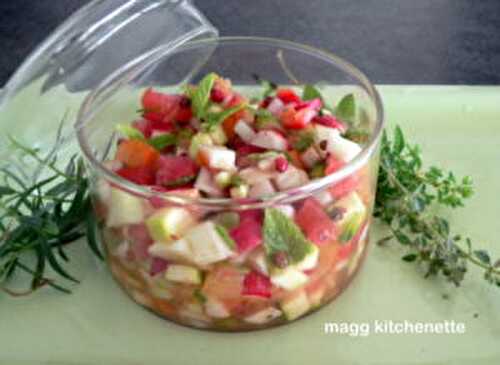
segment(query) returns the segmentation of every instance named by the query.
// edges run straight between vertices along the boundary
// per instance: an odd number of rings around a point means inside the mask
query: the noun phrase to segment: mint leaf
[[[243,109],[245,106],[243,103],[238,105],[224,110],[222,112],[209,114],[205,116],[206,121],[202,124],[205,131],[211,131],[220,124],[226,119],[237,112]]]
[[[318,98],[320,98],[323,102],[323,98],[320,92],[315,86],[310,84],[306,84],[303,89],[302,99],[305,101],[312,100]]]
[[[145,138],[141,131],[127,124],[117,124],[115,128],[117,131],[129,139],[132,139],[145,140]]]
[[[265,211],[265,215],[263,229],[264,246],[268,257],[273,257],[274,254],[278,252],[285,252],[294,264],[295,263],[299,262],[311,251],[312,243],[306,239],[300,228],[293,221],[280,211],[274,208],[267,208]]]
[[[161,150],[168,146],[175,145],[177,141],[177,139],[175,135],[171,133],[168,133],[160,135],[151,138],[146,142],[153,147],[158,150]]]
[[[348,94],[341,99],[336,108],[336,112],[335,113],[337,117],[344,121],[353,122],[355,117],[356,111],[355,100],[353,94]]]
[[[232,250],[236,249],[236,245],[235,241],[231,238],[229,233],[227,229],[223,226],[218,224],[215,227],[215,228],[220,237],[224,240],[228,247]]]
[[[194,112],[197,118],[201,119],[205,115],[208,103],[210,97],[210,93],[217,76],[215,73],[209,73],[200,81],[195,91],[191,92],[191,101]]]

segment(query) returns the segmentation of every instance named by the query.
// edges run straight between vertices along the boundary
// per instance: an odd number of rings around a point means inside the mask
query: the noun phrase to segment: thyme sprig
[[[381,145],[380,170],[379,174],[374,215],[387,225],[391,234],[379,241],[380,245],[394,238],[408,250],[402,259],[407,262],[417,262],[424,268],[426,277],[441,274],[454,284],[458,286],[463,280],[469,264],[473,264],[483,270],[484,277],[488,282],[500,286],[500,261],[493,262],[486,250],[473,250],[471,240],[453,232],[447,219],[435,213],[436,208],[455,208],[464,206],[464,201],[473,194],[472,179],[467,176],[459,179],[451,172],[446,172],[435,166],[423,169],[420,148],[407,143],[400,127],[396,127],[392,142],[386,133],[383,134]]]

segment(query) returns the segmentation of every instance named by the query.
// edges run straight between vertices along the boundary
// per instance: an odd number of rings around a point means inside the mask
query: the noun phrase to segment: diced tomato
[[[264,218],[263,211],[259,209],[254,209],[252,210],[246,210],[239,212],[240,222],[249,220],[252,221],[259,223],[262,223]]]
[[[154,166],[160,155],[158,151],[148,144],[140,140],[134,139],[126,140],[119,144],[116,154],[116,159],[121,162],[127,167],[135,168],[138,167],[150,167]]]
[[[186,97],[179,95],[171,95],[154,91],[151,87],[144,92],[142,99],[142,105],[145,111],[144,117],[153,121],[161,121],[169,123],[174,122],[178,119],[179,112],[184,108],[180,107],[185,104],[184,99]]]
[[[145,119],[139,119],[141,120],[137,120],[132,123],[132,126],[138,130],[143,134],[145,138],[150,138],[151,135],[153,130],[150,121]]]
[[[271,297],[271,291],[272,285],[270,281],[269,277],[263,275],[255,271],[252,271],[246,275],[243,282],[243,286],[242,295],[250,295],[262,297],[267,298]]]
[[[117,171],[118,175],[130,181],[140,185],[150,185],[154,184],[155,180],[155,175],[153,171],[150,167],[144,167],[139,167],[134,168],[124,167]]]
[[[356,172],[341,180],[331,187],[329,189],[333,196],[337,199],[355,190],[359,184],[359,177]],[[346,164],[340,160],[335,158],[334,156],[330,155],[327,160],[327,163],[325,169],[325,174],[328,175],[333,173],[337,171],[342,168]]]
[[[230,235],[236,243],[239,252],[241,253],[248,252],[263,243],[262,234],[262,224],[258,220],[251,218],[240,218],[240,222],[238,226],[234,228],[230,231]]]
[[[143,118],[150,121],[158,122],[162,122],[163,120],[163,116],[162,114],[158,112],[145,110],[143,113]]]
[[[313,198],[308,198],[303,204],[296,214],[295,219],[297,223],[303,231],[308,239],[314,243],[320,245],[329,243],[337,237],[337,232],[335,224],[328,216],[319,202]]]
[[[152,130],[152,134],[154,131],[165,132],[171,132],[175,129],[173,124],[162,121],[150,121],[150,127]]]
[[[277,92],[277,96],[284,104],[293,103],[299,103],[301,102],[301,98],[296,94],[294,90],[287,88],[279,88]]]
[[[305,109],[306,108],[318,111],[322,108],[323,104],[320,98],[316,98],[311,100],[305,101],[303,101],[296,105],[295,108],[297,110]]]
[[[156,182],[157,185],[167,186],[171,186],[180,180],[196,176],[199,168],[195,162],[189,156],[182,156],[164,155],[159,158],[157,163]]]
[[[259,105],[260,107],[265,109],[266,108],[267,108],[273,99],[273,97],[269,96],[266,97],[261,101]]]
[[[177,313],[177,310],[175,306],[168,301],[164,299],[158,298],[153,298],[154,308],[154,310],[158,312],[162,315],[169,318],[171,317],[175,317]]]
[[[285,108],[280,117],[283,125],[288,128],[293,129],[301,129],[306,127],[317,114],[317,112],[315,109],[307,107],[308,108],[303,108],[297,111],[295,108],[289,106]]]
[[[187,97],[183,96],[182,96],[179,102],[180,107],[178,112],[175,118],[177,122],[184,123],[186,123],[190,121],[193,116],[193,114],[191,106],[191,102]]]
[[[155,276],[156,275],[164,272],[168,266],[169,262],[165,260],[160,258],[154,257],[151,261],[150,271],[149,272],[151,276]]]
[[[288,150],[288,156],[289,156],[291,161],[294,166],[300,169],[305,169],[305,167],[300,157],[300,155],[298,151],[294,150],[290,150],[289,152]]]
[[[316,116],[313,120],[314,123],[320,124],[328,127],[337,129],[341,131],[342,133],[346,131],[346,126],[339,120],[335,117],[331,115],[324,115],[320,116]]]
[[[205,279],[202,290],[203,294],[208,297],[212,297],[222,301],[227,308],[231,310],[240,304],[242,291],[243,287],[244,273],[231,265],[221,265],[208,272]]]

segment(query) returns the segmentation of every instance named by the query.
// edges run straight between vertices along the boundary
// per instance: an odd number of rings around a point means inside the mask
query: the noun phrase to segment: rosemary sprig
[[[473,194],[472,179],[467,176],[461,179],[456,178],[452,172],[445,172],[437,167],[423,168],[420,149],[407,143],[400,127],[396,127],[392,142],[385,132],[382,138],[381,147],[380,167],[374,215],[387,225],[392,234],[378,242],[381,244],[393,238],[407,248],[407,253],[402,259],[407,262],[418,262],[425,270],[425,277],[441,274],[457,286],[461,283],[467,270],[468,263],[483,269],[484,277],[488,282],[500,286],[500,260],[493,262],[486,250],[472,250],[472,240],[453,233],[447,219],[433,212],[439,207],[457,208],[463,206],[465,200]]]
[[[20,163],[12,163],[7,167],[1,168],[0,192],[0,291],[16,296],[28,294],[42,287],[49,286],[57,290],[68,293],[71,291],[47,276],[46,270],[49,266],[54,272],[66,281],[77,283],[79,282],[67,271],[63,262],[70,261],[65,251],[66,245],[85,235],[86,229],[83,223],[93,224],[88,189],[88,182],[85,176],[82,161],[74,155],[63,171],[56,166],[56,147],[43,157],[39,150],[24,146],[14,139],[10,138],[13,149],[21,154],[24,160],[28,158],[34,161],[38,167],[34,178],[26,175]],[[19,272],[23,272],[31,277],[29,289],[18,291],[8,287],[9,280]],[[59,129],[54,147],[60,145],[61,139]],[[94,232],[88,227],[89,232]]]

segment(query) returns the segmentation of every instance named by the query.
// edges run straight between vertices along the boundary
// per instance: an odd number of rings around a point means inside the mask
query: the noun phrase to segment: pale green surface
[[[463,287],[457,290],[440,281],[423,279],[412,265],[400,262],[398,249],[371,247],[366,265],[348,290],[335,302],[311,316],[284,327],[258,332],[238,334],[222,334],[191,330],[162,320],[128,300],[112,280],[107,270],[92,257],[81,241],[72,246],[72,271],[83,283],[74,287],[74,294],[69,296],[46,290],[24,299],[12,299],[0,294],[0,364],[244,364],[498,364],[500,360],[500,289],[486,285],[476,270],[472,270]],[[452,217],[453,227],[472,236],[476,242],[483,242],[490,251],[500,257],[500,248],[498,244],[500,207],[500,87],[402,87],[386,86],[381,88],[389,123],[401,123],[409,135],[424,148],[426,161],[443,165],[461,174],[473,174],[477,192],[466,208]],[[387,319],[432,322],[446,319],[465,322],[467,330],[465,335],[371,335],[367,337],[350,337],[346,335],[325,335],[322,329],[325,321],[350,322],[371,322],[376,319]],[[447,293],[451,299],[443,300],[442,293]]]

